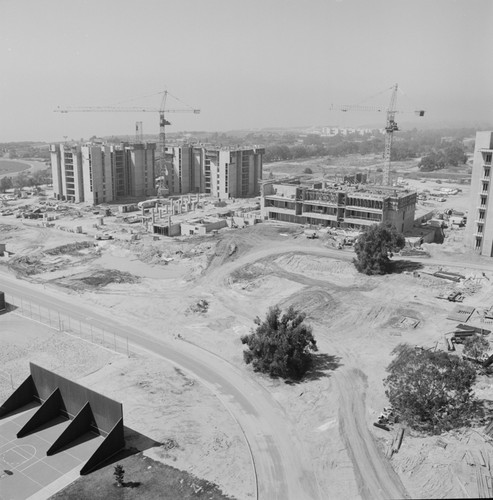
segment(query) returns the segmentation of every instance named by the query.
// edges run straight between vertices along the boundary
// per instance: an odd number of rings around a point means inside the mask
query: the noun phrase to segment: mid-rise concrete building
[[[261,197],[261,208],[263,218],[267,219],[306,224],[353,229],[362,229],[373,224],[390,222],[399,231],[403,233],[413,228],[417,194],[413,192],[394,188],[378,187],[367,187],[363,189],[344,186],[317,187],[303,186],[296,181],[280,183],[272,182],[263,182]]]
[[[152,196],[156,194],[155,179],[155,144],[151,143],[143,144],[132,144],[106,145],[89,143],[84,145],[50,145],[54,192],[54,196],[58,199],[95,204],[114,201],[126,197],[141,197]]]
[[[471,183],[470,204],[468,213],[465,236],[466,240],[466,245],[474,250],[481,255],[493,257],[493,192],[491,187],[492,175],[491,170],[492,166],[493,148],[493,132],[489,131],[476,132],[476,136]]]
[[[242,198],[260,195],[260,181],[262,177],[262,160],[265,149],[256,147],[250,148],[222,148],[198,145],[167,146],[168,186],[170,195],[193,193],[204,193],[221,199],[228,198]]]

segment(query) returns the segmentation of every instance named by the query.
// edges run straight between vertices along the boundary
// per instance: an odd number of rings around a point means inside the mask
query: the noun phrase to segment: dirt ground
[[[141,232],[139,240],[131,240],[110,217],[105,224],[116,238],[95,244],[93,237],[56,228],[24,224],[10,215],[0,219],[1,239],[14,254],[4,262],[0,273],[8,269],[23,278],[50,285],[64,295],[107,310],[121,321],[145,330],[152,337],[178,338],[217,354],[267,391],[275,399],[310,459],[320,498],[375,498],[380,485],[386,485],[384,497],[457,498],[478,496],[477,475],[488,475],[493,453],[491,442],[483,435],[484,426],[434,437],[422,437],[406,430],[401,450],[388,459],[383,459],[398,429],[387,432],[372,425],[387,404],[383,383],[393,348],[403,341],[426,348],[444,348],[443,334],[456,324],[447,318],[455,305],[436,296],[461,288],[466,304],[479,311],[492,306],[493,266],[469,253],[463,244],[464,229],[447,229],[444,245],[426,245],[430,258],[423,258],[419,276],[408,272],[382,277],[369,277],[358,274],[352,264],[352,249],[334,252],[323,238],[309,241],[295,225],[264,223],[245,229],[221,230],[218,235],[157,240]],[[19,378],[30,358],[72,376],[111,397],[124,400],[126,425],[153,440],[169,444],[148,449],[149,456],[218,484],[224,492],[240,499],[253,497],[250,457],[240,429],[218,400],[190,376],[152,356],[127,358],[51,331],[30,334],[20,340],[18,318],[7,316],[12,325],[5,327],[6,315],[0,317],[1,369]],[[306,312],[319,347],[315,371],[301,383],[292,385],[255,374],[243,363],[240,337],[251,330],[255,318],[277,303],[284,307],[292,304]],[[95,215],[74,206],[58,219],[57,226],[90,228]],[[468,185],[460,193],[426,207],[432,209],[468,209]],[[430,275],[442,266],[467,277],[459,285]],[[480,398],[493,400],[490,380],[479,378],[475,391]],[[431,181],[409,180],[409,187],[432,189],[449,185]],[[0,378],[1,396],[9,392],[9,377]],[[468,322],[487,327],[476,311]],[[63,245],[90,241],[91,245],[73,246],[57,251]]]

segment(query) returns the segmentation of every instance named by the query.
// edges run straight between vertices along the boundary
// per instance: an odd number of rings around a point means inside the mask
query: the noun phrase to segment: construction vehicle
[[[157,94],[162,94],[161,104],[159,108],[151,107],[125,107],[103,106],[59,107],[53,111],[62,113],[77,112],[155,112],[159,113],[159,145],[158,168],[159,176],[157,177],[158,185],[158,196],[163,196],[169,193],[167,186],[168,169],[166,159],[166,140],[165,127],[172,124],[164,116],[168,113],[190,113],[199,114],[201,109],[194,109],[186,105],[188,109],[166,109],[166,102],[168,95],[172,96],[175,100],[181,101],[166,90]],[[136,137],[142,137],[142,125],[140,121],[136,127]]]
[[[393,133],[399,130],[395,117],[396,113],[401,113],[405,112],[396,110],[397,95],[398,89],[398,85],[397,83],[387,90],[392,90],[389,105],[386,110],[385,143],[384,153],[383,155],[384,163],[382,185],[385,186],[391,186],[391,156],[393,137]],[[376,106],[357,105],[331,105],[331,110],[339,110],[344,112],[351,111],[371,111],[382,112],[384,108]],[[421,109],[413,112],[420,117],[424,117],[425,111]]]
[[[107,233],[102,233],[104,234],[96,234],[95,237],[96,240],[110,240],[114,237]]]
[[[447,300],[453,302],[462,302],[464,299],[464,297],[460,291],[451,291],[447,297]]]
[[[316,239],[319,237],[316,231],[310,230],[305,230],[304,233],[307,239]]]

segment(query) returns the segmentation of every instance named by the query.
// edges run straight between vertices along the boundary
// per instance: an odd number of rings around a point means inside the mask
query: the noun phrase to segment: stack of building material
[[[492,331],[484,328],[472,326],[473,325],[458,324],[456,328],[459,331],[472,331],[475,333],[479,333],[483,335],[489,335]]]
[[[465,279],[465,276],[460,274],[450,272],[446,271],[438,271],[432,274],[435,276],[441,278],[450,280],[455,282],[459,282],[461,279]]]
[[[452,312],[447,316],[447,320],[448,319],[456,321],[467,322],[470,317],[476,308],[460,304],[456,306]]]

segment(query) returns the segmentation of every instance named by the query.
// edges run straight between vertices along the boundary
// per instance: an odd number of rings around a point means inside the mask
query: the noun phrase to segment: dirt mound
[[[130,273],[112,269],[99,269],[94,271],[76,274],[64,279],[54,280],[56,284],[72,289],[79,290],[87,290],[97,288],[102,288],[111,284],[134,284],[140,282],[140,278]]]
[[[231,273],[229,278],[229,282],[233,284],[241,284],[253,281],[263,277],[271,271],[265,260],[249,264],[247,264],[237,269]]]
[[[63,245],[46,250],[19,256],[10,259],[8,265],[18,276],[31,276],[66,268],[82,263],[86,263],[99,256],[99,248],[91,241],[83,241]]]
[[[84,241],[80,242],[76,242],[63,245],[47,250],[43,252],[46,255],[52,256],[59,255],[63,255],[80,256],[84,253],[80,251],[86,249],[95,247],[94,242],[90,241]]]
[[[316,279],[325,278],[333,279],[338,277],[347,280],[347,278],[357,278],[358,273],[352,264],[348,262],[335,260],[333,258],[310,255],[306,255],[298,253],[290,253],[279,257],[273,261],[278,267],[286,271],[299,274]]]
[[[8,232],[18,231],[21,229],[16,226],[5,224],[0,224],[0,233],[3,234],[7,233]]]
[[[297,293],[289,297],[280,304],[281,309],[285,309],[290,306],[294,307],[307,315],[307,318],[315,321],[322,321],[327,320],[338,314],[338,310],[340,309],[340,302],[336,299],[328,292],[320,288],[315,288]]]

